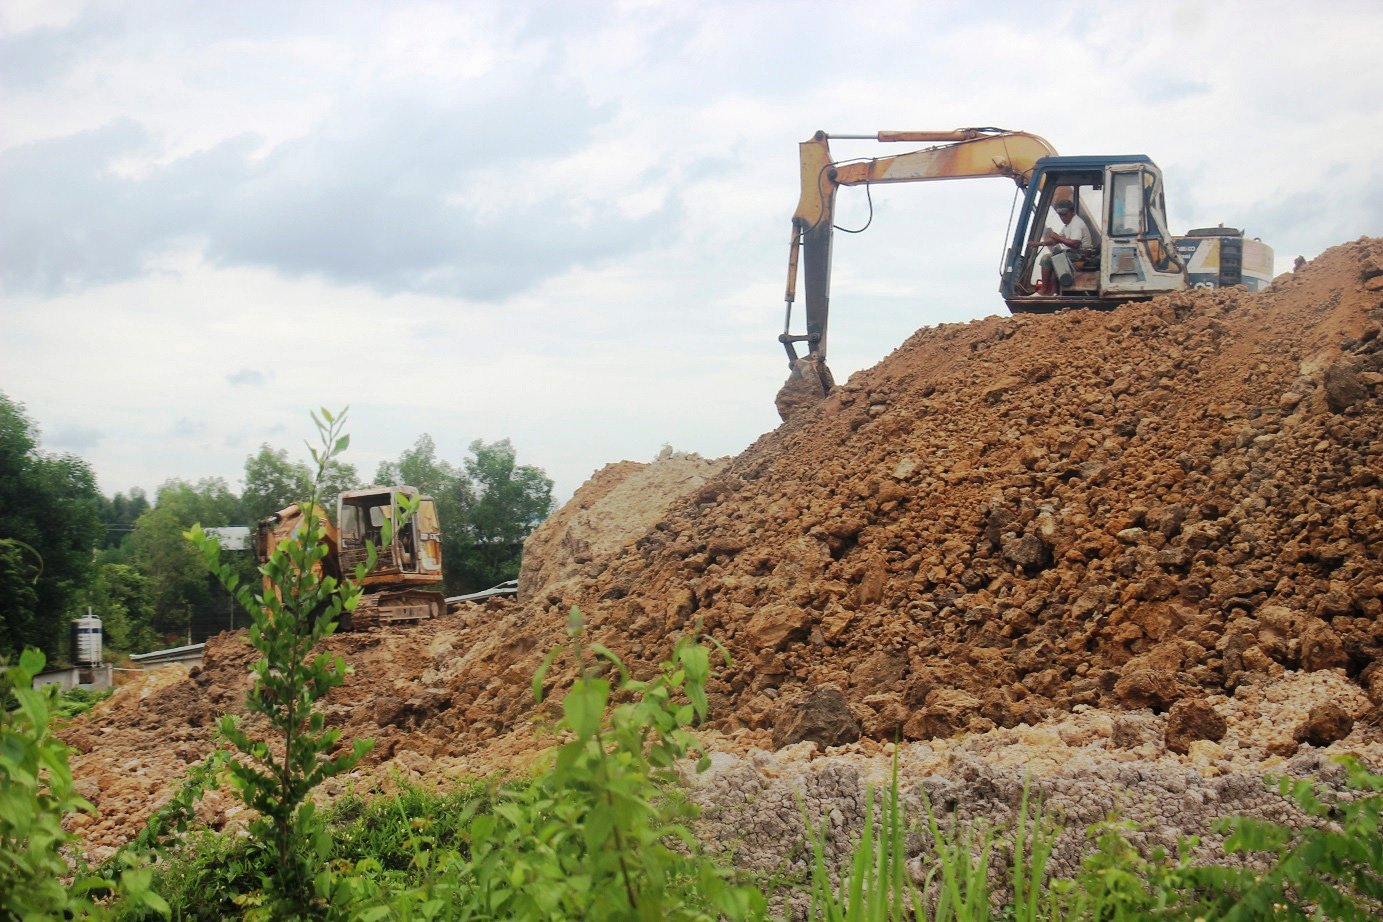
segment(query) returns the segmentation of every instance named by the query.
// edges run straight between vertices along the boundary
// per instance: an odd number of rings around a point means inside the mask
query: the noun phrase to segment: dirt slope
[[[1379,277],[1383,243],[1362,241],[1333,249],[1263,294],[1235,290],[1187,293],[1106,314],[1087,312],[987,320],[924,330],[821,406],[760,439],[694,499],[565,595],[529,606],[534,626],[554,624],[572,601],[583,603],[607,644],[636,655],[653,655],[696,618],[726,643],[737,659],[714,705],[724,727],[768,728],[780,719],[785,699],[827,682],[841,688],[870,733],[920,738],[1027,722],[1078,704],[1168,707],[1179,698],[1232,690],[1248,676],[1337,667],[1376,696],[1383,696],[1383,537]]]
[[[525,562],[530,591],[521,605],[494,603],[437,623],[329,639],[356,671],[329,699],[329,721],[380,742],[371,760],[415,772],[510,768],[534,747],[528,681],[544,653],[562,638],[570,605],[580,604],[595,637],[637,666],[656,662],[696,621],[727,646],[736,661],[711,690],[715,728],[733,749],[811,739],[942,739],[962,730],[1001,734],[1082,708],[1139,709],[1195,742],[1214,738],[1212,712],[1301,672],[1326,671],[1353,690],[1315,720],[1314,738],[1295,723],[1256,743],[1246,760],[1290,757],[1304,740],[1375,739],[1383,693],[1383,344],[1383,241],[1364,240],[1334,248],[1265,292],[1197,291],[1115,311],[985,320],[922,330],[875,368],[857,375],[818,408],[787,422],[678,499],[656,491],[644,497],[657,518],[612,519],[619,534],[601,535],[598,517],[586,517],[587,534],[535,541]],[[241,636],[211,641],[204,667],[191,677],[147,680],[72,727],[79,776],[104,815],[87,830],[91,844],[119,843],[209,745],[214,714],[241,707],[251,658]],[[557,517],[597,508],[638,471],[605,469]],[[206,809],[214,824],[231,818],[215,800]],[[548,680],[558,686],[572,673],[560,662]]]
[[[593,574],[599,571],[602,561],[641,536],[666,515],[673,504],[722,472],[731,459],[706,459],[694,453],[678,453],[666,446],[654,462],[645,464],[628,460],[606,465],[581,486],[571,501],[546,520],[526,541],[519,581],[519,597],[526,601],[556,583],[571,578],[585,569]]]

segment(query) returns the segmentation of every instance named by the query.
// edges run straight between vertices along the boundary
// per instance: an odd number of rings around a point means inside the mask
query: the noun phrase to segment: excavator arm
[[[1024,187],[1038,158],[1057,154],[1047,141],[1029,133],[991,128],[971,128],[948,131],[894,131],[868,135],[830,135],[820,131],[800,145],[802,192],[792,223],[783,333],[779,338],[786,350],[790,367],[796,370],[799,358],[794,344],[805,343],[819,378],[820,394],[830,389],[830,377],[825,367],[835,195],[841,186],[945,180],[986,177],[1007,177]],[[894,156],[842,162],[833,161],[829,146],[830,137],[888,142],[938,142],[935,146]],[[806,334],[792,334],[791,326],[800,262],[805,292]]]

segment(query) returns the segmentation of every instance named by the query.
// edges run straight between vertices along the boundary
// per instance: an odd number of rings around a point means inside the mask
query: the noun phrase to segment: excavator
[[[967,128],[941,131],[885,131],[872,135],[817,134],[800,144],[801,194],[792,222],[783,332],[779,337],[787,352],[790,374],[776,401],[783,420],[821,400],[835,386],[826,359],[836,191],[845,186],[1007,176],[1018,186],[1017,217],[1002,266],[999,291],[1012,313],[1043,313],[1078,308],[1105,310],[1179,290],[1240,285],[1258,291],[1272,282],[1273,250],[1258,239],[1246,239],[1242,230],[1222,226],[1192,230],[1180,238],[1168,232],[1161,170],[1145,155],[1062,156],[1043,138],[1026,132],[992,128]],[[892,156],[835,161],[828,146],[831,139],[931,143],[930,147]],[[1068,204],[1090,232],[1091,246],[1065,252],[1046,243],[1066,226],[1056,206]],[[803,278],[806,332],[792,333],[792,316],[800,265]],[[1051,286],[1043,290],[1042,254],[1051,254]],[[805,344],[807,352],[799,356],[796,344]]]
[[[375,545],[376,565],[359,581],[364,591],[354,611],[342,616],[340,630],[360,630],[391,622],[427,620],[447,614],[449,601],[440,590],[443,580],[440,526],[434,501],[411,486],[398,485],[346,491],[338,495],[336,525],[332,524],[319,505],[306,512],[302,504],[293,504],[257,523],[256,556],[262,565],[280,543],[291,537],[310,513],[324,529],[327,553],[320,564],[322,574],[338,578],[353,574],[356,566],[367,562],[369,544]],[[417,502],[416,512],[394,528],[390,543],[381,542],[385,521],[400,522],[401,498]]]

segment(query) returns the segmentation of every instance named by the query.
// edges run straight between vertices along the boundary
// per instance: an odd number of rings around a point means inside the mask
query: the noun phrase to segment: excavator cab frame
[[[420,496],[415,488],[404,486],[374,487],[340,493],[338,500],[337,517],[342,568],[349,572],[358,564],[366,562],[370,542],[376,547],[377,563],[361,581],[362,585],[399,585],[420,586],[440,584],[442,580],[440,530],[432,497]],[[397,521],[401,498],[418,499],[418,512],[395,529],[392,541],[385,545],[381,540],[385,520]]]
[[[1146,155],[1044,157],[1035,165],[1001,274],[1000,292],[1013,313],[1042,313],[1071,308],[1109,309],[1130,300],[1144,300],[1152,295],[1185,289],[1188,285],[1186,266],[1167,227],[1161,171]],[[1093,250],[1074,255],[1076,267],[1072,281],[1053,296],[1038,295],[1035,284],[1042,247],[1039,242],[1046,230],[1062,227],[1053,210],[1058,200],[1071,199],[1096,241]]]

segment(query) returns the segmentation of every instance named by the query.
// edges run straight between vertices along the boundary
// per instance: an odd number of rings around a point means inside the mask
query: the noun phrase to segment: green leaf
[[[15,684],[27,684],[36,675],[41,672],[45,663],[45,656],[39,649],[28,647],[21,652],[19,667],[27,675]]]
[[[542,703],[542,687],[549,669],[561,651],[561,647],[554,647],[545,657],[538,669],[536,670],[531,683],[533,696],[536,703]]]
[[[599,729],[609,694],[609,683],[602,679],[584,679],[575,681],[563,702],[563,708],[566,725],[579,737],[592,737]]]

